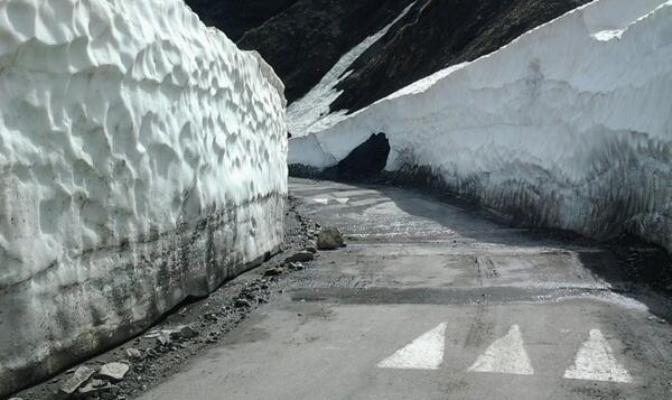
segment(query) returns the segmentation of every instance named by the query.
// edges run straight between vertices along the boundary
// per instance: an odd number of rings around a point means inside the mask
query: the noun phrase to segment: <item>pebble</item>
[[[297,271],[302,270],[304,269],[304,265],[300,262],[292,262],[288,264],[288,268],[293,271]]]
[[[79,366],[75,371],[72,377],[71,377],[61,386],[61,391],[67,394],[72,394],[87,381],[88,381],[95,372],[95,370],[86,366]]]
[[[234,305],[237,308],[248,308],[252,307],[251,303],[247,300],[238,298],[240,299],[236,299]]]
[[[142,352],[135,348],[130,348],[126,350],[126,355],[132,360],[133,360],[137,361],[143,359]]]
[[[296,262],[306,262],[314,260],[315,254],[308,251],[301,251],[289,257],[285,260],[287,263]]]
[[[128,372],[130,368],[128,364],[123,363],[119,362],[111,362],[113,363],[108,363],[102,366],[99,375],[111,379],[115,381],[119,381],[123,379]]]

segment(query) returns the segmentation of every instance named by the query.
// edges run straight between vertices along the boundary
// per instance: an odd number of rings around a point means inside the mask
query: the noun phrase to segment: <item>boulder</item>
[[[335,227],[325,227],[320,230],[318,235],[317,246],[319,250],[334,250],[345,246],[345,244],[341,232]]]
[[[87,394],[106,390],[113,389],[115,386],[105,381],[97,379],[93,379],[85,385],[79,389],[79,393],[83,394]]]

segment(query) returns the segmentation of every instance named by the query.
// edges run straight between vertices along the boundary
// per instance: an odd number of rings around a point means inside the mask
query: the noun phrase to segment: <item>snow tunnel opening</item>
[[[350,152],[347,157],[340,161],[335,167],[338,178],[348,180],[358,180],[370,178],[380,175],[387,163],[391,148],[386,133],[382,133],[373,134],[363,143]]]

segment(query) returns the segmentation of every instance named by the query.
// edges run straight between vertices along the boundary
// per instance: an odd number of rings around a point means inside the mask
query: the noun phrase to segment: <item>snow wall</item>
[[[9,0],[0,2],[0,396],[55,373],[79,359],[138,333],[187,297],[206,295],[226,280],[254,264],[281,245],[287,181],[287,150],[284,87],[271,68],[255,53],[241,51],[219,31],[206,28],[181,0]]]
[[[474,62],[451,67],[401,90],[321,132],[290,140],[289,163],[324,168],[335,164],[374,133],[385,132],[393,149],[385,168],[390,171],[399,171],[409,164],[427,166],[444,181],[452,192],[477,199],[484,205],[540,226],[562,228],[601,238],[627,231],[672,250],[672,0],[598,0],[528,32],[507,46]]]

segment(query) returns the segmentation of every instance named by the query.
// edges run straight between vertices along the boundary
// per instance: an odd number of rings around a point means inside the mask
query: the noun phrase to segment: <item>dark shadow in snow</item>
[[[347,157],[342,160],[335,166],[324,171],[324,175],[337,179],[350,181],[351,180],[364,180],[379,176],[385,167],[391,149],[389,141],[384,133],[372,134],[369,139],[353,150]]]

